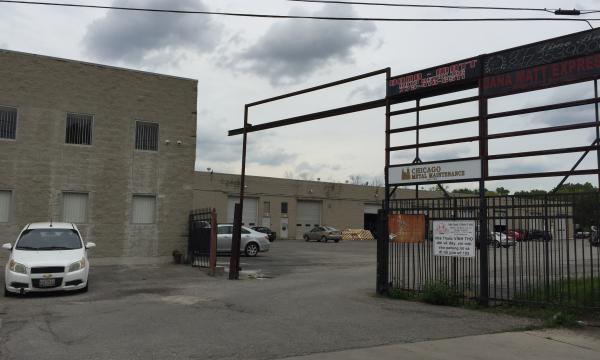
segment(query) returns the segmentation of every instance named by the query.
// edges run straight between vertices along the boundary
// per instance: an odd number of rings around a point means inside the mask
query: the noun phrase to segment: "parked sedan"
[[[5,296],[35,292],[42,292],[62,290],[68,291],[73,290],[87,291],[88,287],[89,264],[86,250],[95,247],[94,243],[84,243],[78,229],[74,224],[66,223],[33,223],[26,226],[21,232],[14,245],[7,243],[1,247],[11,252],[5,270]]]
[[[307,241],[312,240],[316,240],[322,242],[327,242],[328,240],[332,240],[337,243],[341,240],[342,236],[341,232],[335,228],[326,226],[316,226],[311,230],[303,235],[304,240]]]
[[[270,242],[274,241],[276,238],[276,233],[269,228],[268,227],[260,226],[253,226],[255,227],[251,227],[251,229],[259,232],[267,234]]]
[[[244,253],[247,256],[254,257],[260,252],[265,252],[269,251],[270,243],[267,235],[249,228],[242,226],[241,231],[240,251]],[[224,253],[231,252],[232,243],[233,225],[231,224],[219,224],[217,234],[217,252]]]
[[[508,247],[516,245],[515,241],[515,237],[510,237],[505,234],[501,232],[493,232],[491,236],[491,238],[489,244],[497,248],[501,247]]]

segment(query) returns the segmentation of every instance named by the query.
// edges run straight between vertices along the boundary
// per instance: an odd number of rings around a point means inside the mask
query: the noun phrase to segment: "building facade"
[[[76,223],[86,240],[98,244],[92,256],[117,262],[150,257],[168,257],[174,249],[185,250],[187,231],[187,214],[192,205],[192,185],[194,177],[197,94],[197,81],[193,80],[36,55],[0,50],[0,189],[0,242],[14,242],[24,224],[40,221],[64,221]]]
[[[384,191],[382,187],[277,178],[247,176],[242,221],[247,226],[259,225],[269,227],[277,233],[277,237],[283,239],[301,239],[303,234],[316,225],[325,225],[343,229],[374,229],[377,218],[377,211],[381,208],[384,197]],[[194,208],[210,207],[217,209],[218,223],[233,223],[234,204],[239,201],[240,175],[197,172],[195,176],[194,189]],[[397,199],[414,197],[414,191],[400,189],[394,194]],[[420,191],[420,197],[441,197],[439,192]]]

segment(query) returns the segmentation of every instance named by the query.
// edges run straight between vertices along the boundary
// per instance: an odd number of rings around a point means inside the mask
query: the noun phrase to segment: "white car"
[[[241,233],[240,251],[246,254],[246,256],[254,257],[260,252],[265,252],[269,251],[270,245],[268,234],[262,233],[243,226],[241,227]],[[217,234],[217,252],[231,252],[233,227],[233,224],[219,224]]]
[[[21,232],[14,246],[10,243],[4,244],[3,248],[11,252],[8,262],[5,268],[5,296],[34,292],[38,292],[74,290],[87,291],[88,285],[89,262],[87,256],[87,249],[94,248],[95,244],[90,242],[85,244],[77,227],[70,223],[33,223],[26,226]]]

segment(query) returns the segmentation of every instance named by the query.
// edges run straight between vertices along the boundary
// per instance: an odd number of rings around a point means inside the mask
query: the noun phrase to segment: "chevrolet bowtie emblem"
[[[53,276],[50,274],[45,274],[44,273],[43,278],[50,278]]]

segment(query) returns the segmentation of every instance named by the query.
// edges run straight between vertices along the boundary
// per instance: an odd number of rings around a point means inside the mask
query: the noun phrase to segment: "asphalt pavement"
[[[449,307],[440,307],[379,297],[374,294],[376,244],[372,242],[308,243],[301,241],[274,241],[271,251],[254,258],[241,258],[242,275],[239,281],[228,281],[226,276],[210,277],[204,271],[183,265],[129,266],[92,266],[89,292],[85,294],[62,294],[13,298],[0,298],[0,359],[275,359],[397,344],[402,344],[512,331],[536,325],[532,320]],[[219,262],[226,262],[228,258],[220,257]]]

